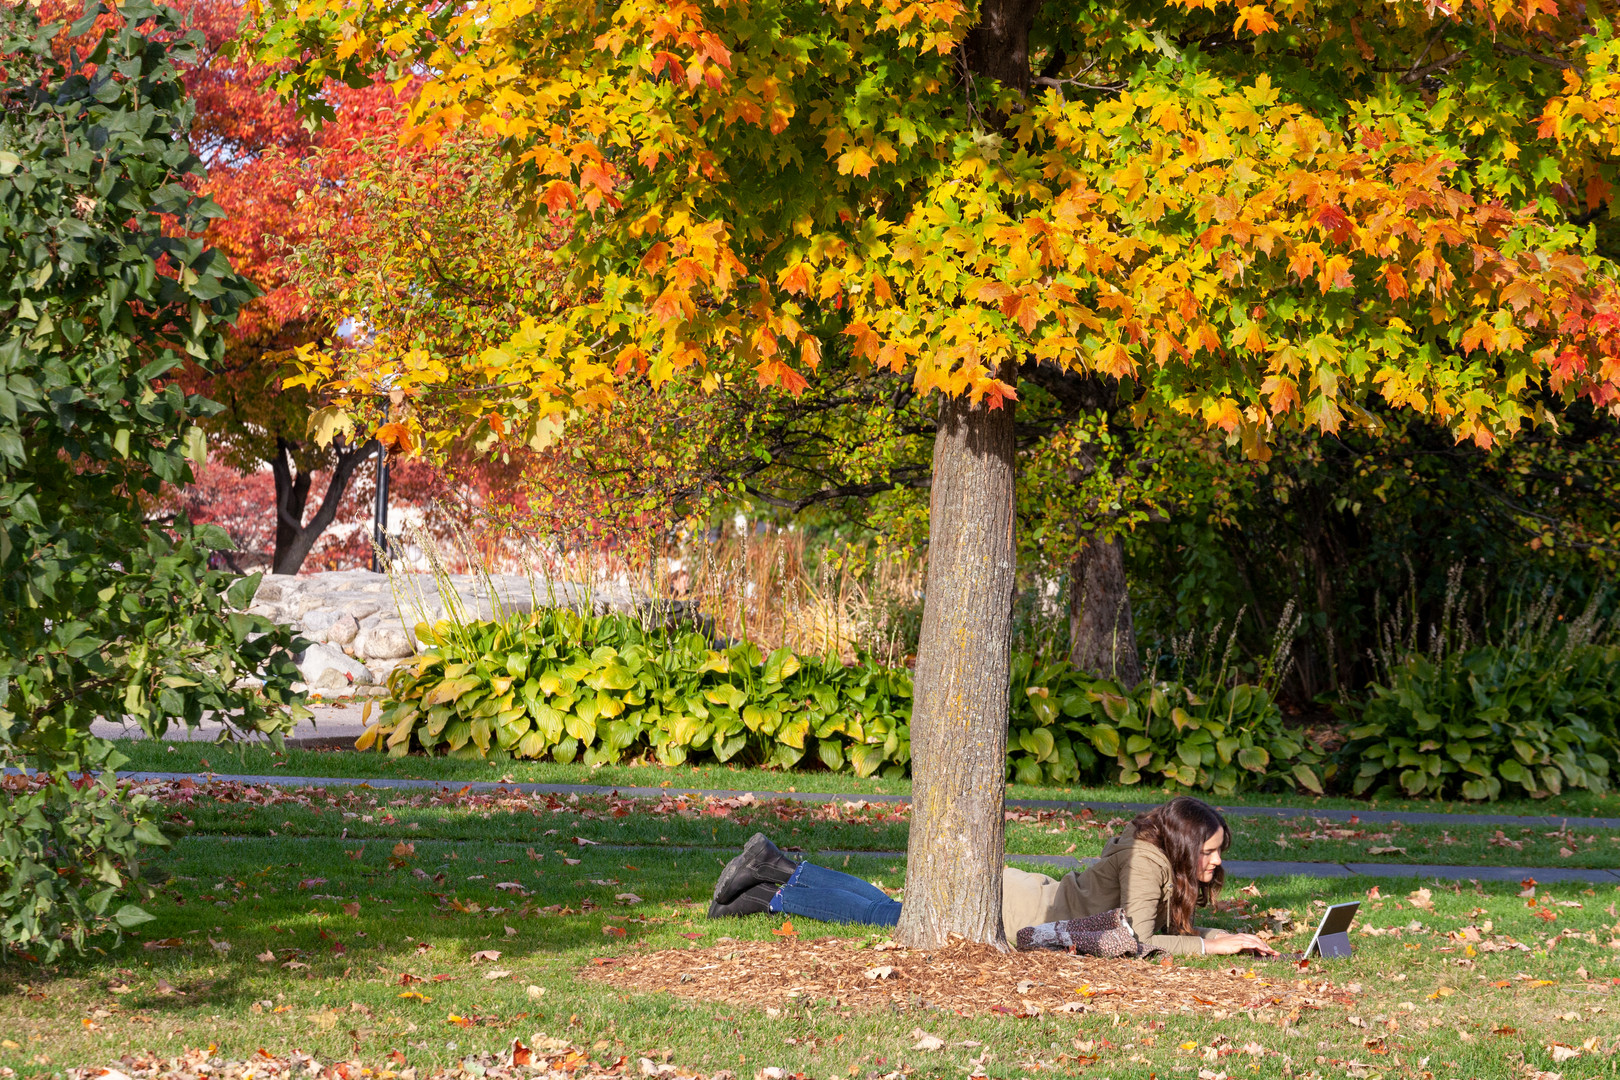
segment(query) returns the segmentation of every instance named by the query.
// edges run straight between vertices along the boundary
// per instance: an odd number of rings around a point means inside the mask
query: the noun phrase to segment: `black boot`
[[[713,919],[734,916],[742,916],[766,912],[780,886],[769,883],[759,883],[748,889],[729,903],[724,905],[712,901],[708,913],[708,918]]]
[[[787,882],[799,864],[784,853],[761,833],[756,833],[746,843],[740,855],[735,858],[723,869],[713,892],[713,902],[723,905],[728,904],[752,886],[763,882],[779,886]]]

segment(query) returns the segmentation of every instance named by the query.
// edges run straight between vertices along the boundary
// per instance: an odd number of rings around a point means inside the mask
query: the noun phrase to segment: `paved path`
[[[366,725],[361,719],[365,702],[361,701],[320,702],[311,701],[310,706],[313,716],[297,723],[294,730],[285,736],[285,744],[294,747],[350,746],[364,732]],[[206,715],[197,727],[175,724],[162,736],[165,742],[215,742],[228,725]],[[97,720],[91,724],[91,734],[110,739],[144,740],[146,736],[138,723]],[[241,743],[268,745],[268,738],[243,733],[240,728],[230,727],[231,737]],[[374,706],[372,715],[374,720],[378,709]]]
[[[249,784],[304,787],[367,785],[374,788],[405,789],[468,788],[481,791],[504,789],[531,794],[545,794],[650,798],[670,796],[733,798],[748,794],[761,801],[778,799],[808,802],[851,801],[909,803],[909,796],[867,794],[621,786],[480,781],[462,781],[401,778],[349,778],[149,772],[121,773],[126,779],[175,781],[187,777],[200,782],[208,778]],[[1308,818],[1375,823],[1508,826],[1593,829],[1620,829],[1620,817],[1582,817],[1330,809],[1303,807],[1218,806],[1225,815],[1236,817]],[[1114,802],[1008,798],[1005,805],[1015,809],[1058,809],[1137,813],[1155,808],[1159,803]]]

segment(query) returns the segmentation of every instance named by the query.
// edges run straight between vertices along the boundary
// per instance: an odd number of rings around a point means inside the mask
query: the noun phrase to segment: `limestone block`
[[[325,688],[331,683],[323,684],[322,679],[331,670],[342,683],[331,688],[356,684],[370,685],[373,681],[373,676],[363,663],[346,655],[338,648],[325,644],[315,644],[308,647],[298,661],[299,672],[312,688]]]
[[[354,642],[359,630],[358,621],[350,614],[340,614],[325,630],[323,638],[326,642],[341,647],[349,646]]]
[[[383,624],[366,629],[355,643],[356,653],[369,659],[378,660],[400,659],[414,654],[415,648],[410,636],[400,625]]]
[[[306,612],[301,620],[301,626],[304,633],[311,636],[315,640],[322,640],[325,633],[340,618],[343,613],[325,608]]]

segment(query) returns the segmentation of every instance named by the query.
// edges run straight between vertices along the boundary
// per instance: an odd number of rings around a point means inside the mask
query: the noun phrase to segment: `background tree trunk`
[[[1117,534],[1106,539],[1095,534],[1081,549],[1071,565],[1070,615],[1071,663],[1079,670],[1116,681],[1128,689],[1142,680],[1142,668],[1129,596],[1122,542]]]
[[[1008,725],[1011,612],[1015,581],[1015,443],[1013,408],[970,407],[965,399],[949,399],[942,403],[934,449],[926,596],[915,676],[916,693],[911,724],[913,788],[905,898],[895,939],[913,947],[939,947],[953,934],[1006,948],[1001,921],[1001,883],[1004,855],[1003,815]]]
[[[367,458],[375,455],[378,445],[374,439],[356,448],[340,449],[335,453],[332,472],[320,505],[308,523],[302,521],[311,483],[311,473],[294,471],[293,452],[285,440],[278,440],[278,454],[271,464],[276,487],[277,503],[276,545],[271,572],[278,574],[297,574],[316,542],[334,520],[355,471]]]

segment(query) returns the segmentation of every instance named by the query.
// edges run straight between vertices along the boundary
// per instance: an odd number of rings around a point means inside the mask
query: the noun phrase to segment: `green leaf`
[[[1263,747],[1247,747],[1238,751],[1237,758],[1239,765],[1245,769],[1259,773],[1263,773],[1270,764],[1270,755]]]
[[[1292,774],[1302,786],[1319,795],[1324,791],[1322,784],[1315,771],[1310,766],[1299,764],[1293,767]]]
[[[128,929],[156,920],[154,916],[134,904],[125,904],[114,913],[113,919],[121,928]]]

